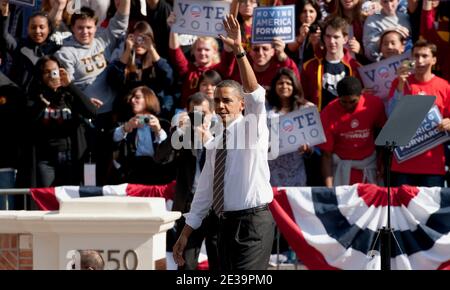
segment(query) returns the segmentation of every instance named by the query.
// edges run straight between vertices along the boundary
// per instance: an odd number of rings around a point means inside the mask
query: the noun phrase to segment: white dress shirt
[[[254,92],[244,95],[245,101],[245,117],[241,116],[235,120],[226,128],[228,132],[227,143],[227,152],[224,182],[224,211],[233,211],[251,208],[270,203],[274,197],[270,183],[270,174],[268,162],[269,129],[268,131],[265,106],[265,90],[260,86]],[[213,141],[206,144],[206,160],[195,193],[190,212],[185,214],[186,223],[194,229],[198,228],[212,206],[213,196],[213,186],[215,162],[216,148],[221,146],[222,136],[220,133]]]

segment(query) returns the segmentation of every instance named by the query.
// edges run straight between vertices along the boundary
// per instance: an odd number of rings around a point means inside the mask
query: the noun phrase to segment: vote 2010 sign
[[[295,5],[284,5],[286,6],[264,7],[258,7],[254,9],[252,28],[252,35],[251,39],[252,43],[270,43],[276,37],[281,38],[286,43],[295,42]]]
[[[316,106],[298,110],[279,117],[279,120],[270,120],[271,130],[271,137],[273,138],[278,135],[279,144],[278,149],[279,147],[278,156],[297,151],[300,146],[304,144],[311,146],[323,143],[326,141],[319,113]],[[277,127],[277,121],[279,122]]]
[[[430,110],[413,137],[410,141],[406,146],[397,147],[394,151],[395,156],[398,162],[400,163],[421,154],[426,151],[436,146],[445,142],[450,139],[450,134],[446,131],[441,131],[437,129],[438,124],[441,123],[442,119],[440,112],[437,106],[433,106]]]
[[[361,78],[365,88],[373,90],[375,95],[379,97],[384,100],[386,100],[388,96],[393,80],[398,76],[396,72],[402,61],[410,58],[410,50],[401,55],[391,57],[387,59],[358,68],[359,74]]]
[[[220,34],[226,35],[223,25],[223,20],[226,15],[230,13],[230,3],[223,1],[204,1],[182,0],[176,0],[174,4],[174,11],[176,15],[176,21],[172,28],[172,32],[195,35],[216,37]]]

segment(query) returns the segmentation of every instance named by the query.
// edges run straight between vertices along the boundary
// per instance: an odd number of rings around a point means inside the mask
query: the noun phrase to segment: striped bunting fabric
[[[299,258],[308,269],[334,270],[339,269],[380,269],[380,262],[378,230],[387,224],[387,189],[369,184],[360,184],[351,186],[340,186],[332,189],[317,187],[283,187],[273,188],[274,198],[270,208],[279,229]],[[391,189],[391,227],[393,231],[391,251],[391,269],[450,269],[450,189],[435,187],[431,188],[403,186]],[[93,196],[124,196],[163,197],[167,200],[173,199],[175,181],[170,184],[157,186],[149,185],[127,184],[99,187],[66,186],[50,188],[32,188],[31,192],[34,200],[42,210],[59,210],[59,201],[66,199]]]
[[[151,185],[129,184],[112,185],[100,187],[92,186],[66,186],[43,188],[32,188],[30,189],[33,199],[41,210],[59,210],[59,201],[75,198],[102,196],[125,196],[148,197],[163,197],[167,200],[173,200],[175,186],[175,182],[165,185]]]
[[[273,215],[280,230],[301,261],[310,269],[380,269],[380,263],[378,230],[387,224],[387,188],[366,184],[349,186],[340,186],[332,189],[301,187],[274,188],[274,200],[270,206]],[[450,269],[450,189],[435,187],[431,188],[403,186],[391,189],[391,226],[393,233],[391,240],[391,269]]]

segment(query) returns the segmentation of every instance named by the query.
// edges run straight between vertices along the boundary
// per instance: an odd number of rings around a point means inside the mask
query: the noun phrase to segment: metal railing
[[[9,210],[9,196],[22,195],[23,195],[24,210],[28,210],[27,201],[27,196],[30,196],[31,194],[30,190],[27,188],[9,188],[3,189],[5,188],[0,188],[0,199],[4,201],[5,206],[5,210]]]

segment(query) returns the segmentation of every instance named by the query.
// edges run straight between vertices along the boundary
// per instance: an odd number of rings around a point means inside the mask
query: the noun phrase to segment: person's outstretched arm
[[[120,3],[118,7],[117,8],[117,13],[121,14],[122,15],[126,16],[130,14],[131,4],[131,0],[120,0]]]
[[[251,65],[247,57],[246,57],[244,48],[242,46],[241,37],[240,26],[236,18],[232,15],[227,15],[223,22],[224,22],[225,31],[227,32],[227,36],[220,35],[221,40],[227,45],[232,48],[237,60],[244,92],[249,93],[255,91],[258,87],[257,80]]]
[[[437,6],[439,5],[439,1],[427,0],[423,0],[423,4],[421,13],[420,28],[420,35],[424,37],[428,41],[433,43],[439,47],[449,47],[449,43],[442,39],[439,35],[434,27],[434,23]]]
[[[169,48],[174,50],[180,47],[180,41],[179,43],[178,33],[174,32],[171,29],[169,37]],[[168,18],[167,17],[167,22],[168,26],[172,29],[172,26],[175,24],[176,20],[176,16],[175,12],[171,12]]]
[[[8,49],[6,50],[12,51],[16,49],[18,44],[15,38],[10,34],[8,30],[9,26],[9,18],[10,14],[9,7],[9,0],[0,0],[0,41],[5,44],[4,46]]]
[[[49,13],[48,12],[48,17],[51,21],[53,26],[55,29],[59,29],[60,25],[63,21],[63,15],[67,5],[68,0],[58,0],[51,4],[53,4]]]

